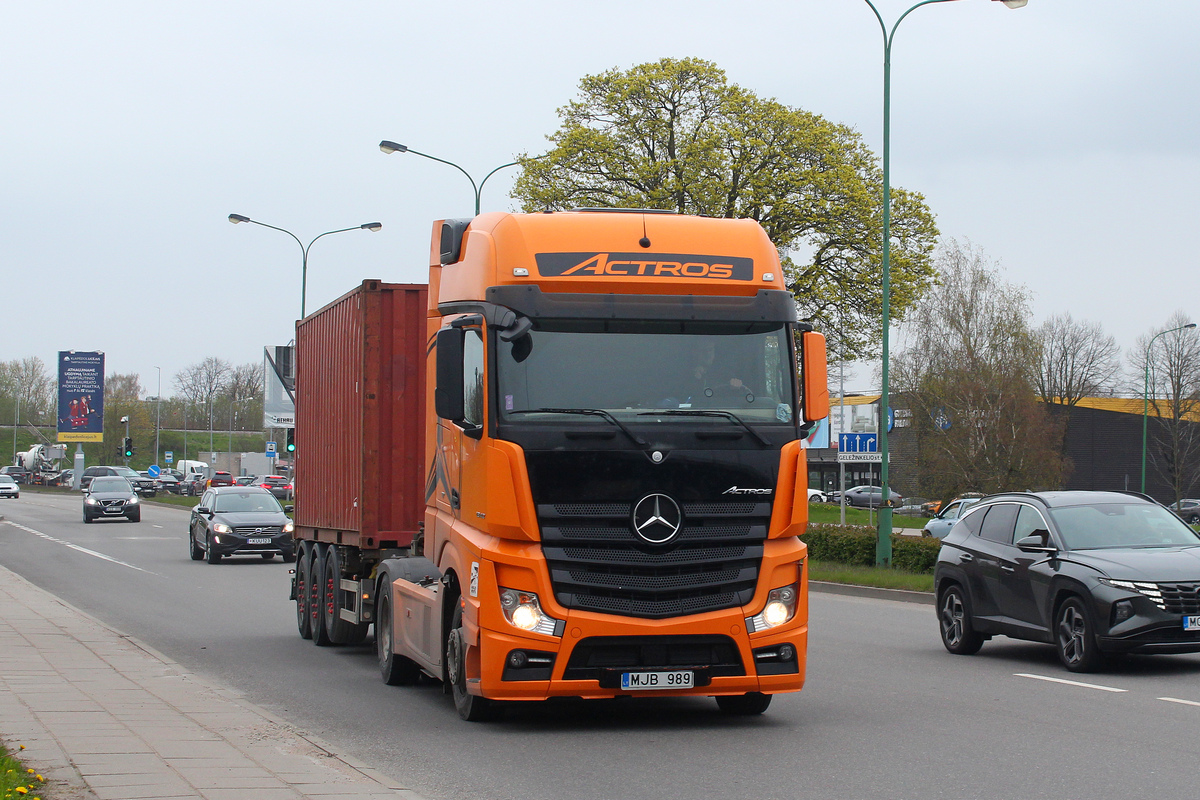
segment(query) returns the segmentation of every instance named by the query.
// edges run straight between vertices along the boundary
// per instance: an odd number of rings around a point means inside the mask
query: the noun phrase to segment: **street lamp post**
[[[159,464],[160,450],[161,405],[161,366],[154,367],[158,372],[158,384],[156,402],[156,450],[154,462],[155,466]]]
[[[1147,426],[1148,410],[1148,399],[1151,349],[1155,341],[1160,337],[1166,334],[1187,329],[1193,329],[1197,327],[1197,323],[1190,323],[1185,325],[1162,331],[1151,338],[1146,348],[1145,355],[1145,372],[1144,395],[1141,464],[1141,493],[1145,495],[1146,489]]]
[[[882,357],[878,447],[880,453],[882,497],[880,509],[876,556],[879,566],[889,565],[891,561],[892,510],[890,504],[888,431],[889,413],[889,341],[890,307],[890,108],[891,50],[896,30],[902,20],[919,7],[936,3],[954,2],[956,0],[924,0],[915,4],[902,13],[889,31],[880,13],[872,0],[863,0],[868,4],[878,20],[883,35],[884,55],[882,179],[883,183],[882,218]],[[1025,6],[1029,0],[996,0],[1013,9]]]
[[[293,233],[285,229],[257,221],[243,215],[230,213],[227,218],[231,223],[236,224],[244,222],[258,225],[286,233],[294,239],[302,249],[302,284],[301,319],[305,317],[306,309],[307,260],[310,247],[319,239],[328,235],[355,230],[368,230],[374,232],[381,230],[382,226],[380,222],[372,222],[348,228],[327,231],[316,236],[306,245]]]
[[[20,387],[15,387],[14,395],[15,401],[15,406],[13,432],[13,463],[16,464],[17,446],[17,434],[19,426]]]
[[[413,150],[405,145],[383,139],[379,144],[380,150],[386,154],[397,153],[410,153],[454,167],[464,174],[470,182],[473,188],[475,200],[475,215],[479,215],[481,203],[481,193],[484,185],[491,176],[502,169],[520,164],[521,162],[515,161],[500,165],[492,170],[477,184],[472,176],[463,168],[456,163],[417,151]]]

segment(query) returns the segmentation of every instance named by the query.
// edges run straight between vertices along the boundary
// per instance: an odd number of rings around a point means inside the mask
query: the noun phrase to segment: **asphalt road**
[[[1194,798],[1200,785],[1200,656],[1134,657],[1103,673],[1081,677],[1061,669],[1051,648],[997,638],[974,657],[952,657],[941,648],[932,606],[812,593],[808,686],[798,694],[778,696],[765,716],[749,719],[724,718],[709,698],[550,703],[516,707],[501,722],[481,724],[462,723],[437,684],[388,688],[379,680],[372,647],[317,648],[296,634],[293,607],[287,599],[290,565],[245,558],[214,566],[189,560],[185,547],[186,511],[146,504],[141,524],[110,521],[84,526],[80,498],[23,493],[21,500],[0,502],[0,564],[162,652],[194,671],[240,690],[253,701],[432,798],[497,798],[527,800],[599,800],[607,798],[815,798]]]

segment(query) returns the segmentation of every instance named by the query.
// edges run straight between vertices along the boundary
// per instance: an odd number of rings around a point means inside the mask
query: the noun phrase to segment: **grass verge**
[[[826,503],[809,503],[809,522],[817,523],[839,524],[841,520],[839,504]],[[878,524],[878,512],[866,509],[846,507],[846,525],[866,525],[874,527]],[[923,517],[893,514],[893,528],[923,528],[928,519]]]
[[[933,574],[917,574],[889,568],[855,566],[831,562],[809,560],[809,579],[812,580],[880,588],[927,592],[933,592]]]
[[[0,743],[0,800],[40,800],[40,792],[45,779],[34,770],[26,768],[4,745]]]

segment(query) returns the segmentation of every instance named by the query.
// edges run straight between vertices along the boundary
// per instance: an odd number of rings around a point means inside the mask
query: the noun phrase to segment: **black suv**
[[[210,564],[218,564],[224,556],[241,555],[257,555],[267,561],[280,554],[285,562],[295,562],[295,543],[292,536],[293,524],[275,497],[265,489],[246,486],[211,487],[205,491],[199,503],[192,511],[189,523],[189,550],[192,560],[206,560]],[[285,511],[293,510],[289,504]]]
[[[986,497],[967,510],[943,540],[935,571],[936,609],[944,647],[954,654],[972,655],[992,636],[999,635],[1056,645],[1061,662],[1068,670],[1082,672],[1101,668],[1108,653],[1200,653],[1200,536],[1170,511],[1144,495],[1128,492],[1063,491],[1039,493],[1007,493]]]
[[[120,466],[96,466],[86,468],[81,477],[81,490],[87,490],[93,478],[103,476],[113,476],[125,478],[137,494],[147,497],[154,497],[157,492],[157,485],[154,479],[142,475],[128,467]]]

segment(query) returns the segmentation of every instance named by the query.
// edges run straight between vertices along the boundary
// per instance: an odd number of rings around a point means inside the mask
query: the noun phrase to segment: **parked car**
[[[28,484],[30,477],[30,473],[25,467],[19,466],[5,466],[0,468],[0,475],[7,475],[13,479],[17,484]]]
[[[291,506],[282,507],[271,493],[262,488],[230,486],[206,489],[200,503],[192,511],[189,523],[189,550],[192,560],[206,560],[210,564],[217,564],[224,556],[241,555],[257,555],[266,561],[280,554],[285,562],[295,562],[295,543],[292,537],[293,524],[284,511],[291,511]]]
[[[112,476],[125,478],[139,495],[152,497],[156,495],[157,487],[153,479],[144,477],[131,468],[123,466],[93,466],[85,469],[81,477],[81,489],[87,491],[93,479],[97,477]]]
[[[138,495],[129,481],[124,477],[105,475],[92,477],[83,499],[83,522],[90,523],[97,519],[122,517],[132,522],[140,522],[141,510]]]
[[[882,505],[883,495],[882,487],[878,486],[865,485],[849,488],[843,493],[835,492],[830,495],[830,502],[839,503],[841,494],[845,494],[845,501],[847,505],[861,507],[877,507]],[[889,489],[889,495],[893,502],[901,500],[901,495]]]
[[[1195,524],[1200,523],[1200,500],[1194,499],[1184,499],[1166,506],[1177,514],[1189,524]]]
[[[181,493],[181,485],[179,480],[173,475],[163,473],[155,480],[158,491],[177,495]]]
[[[0,474],[0,498],[7,498],[18,499],[20,495],[20,488],[15,479],[11,476],[7,474]]]
[[[234,478],[234,485],[239,486],[253,485],[256,480],[256,476],[249,475],[247,476],[239,476]]]
[[[924,516],[924,505],[929,501],[925,498],[921,497],[906,497],[901,505],[894,509],[894,513],[899,515],[916,516]]]
[[[960,497],[950,502],[938,515],[927,522],[922,531],[922,535],[943,538],[947,535],[953,526],[972,505],[979,502],[980,498],[976,497]]]
[[[1100,668],[1110,653],[1200,653],[1200,536],[1166,508],[1139,494],[1118,492],[1063,491],[1040,493],[1007,493],[985,497],[968,510],[944,539],[935,570],[936,609],[943,644],[950,653],[969,655],[978,651],[986,639],[999,635],[1056,645],[1061,663],[1070,671],[1083,672]]]
[[[251,485],[259,486],[269,491],[278,499],[288,499],[292,496],[293,487],[289,479],[280,475],[267,475],[256,479]],[[814,490],[809,490],[810,502],[813,502],[812,497]]]
[[[207,477],[202,473],[191,473],[185,477],[181,483],[181,493],[188,496],[200,496],[207,487]]]

